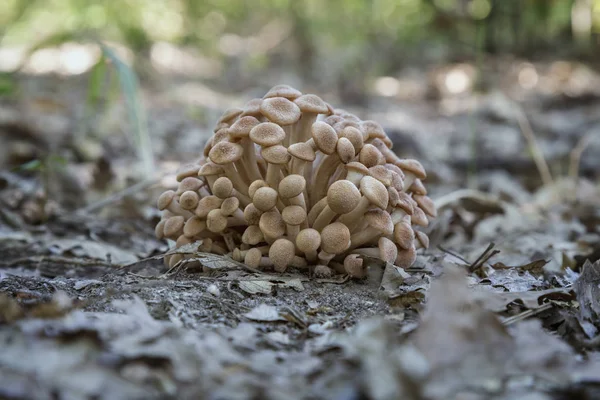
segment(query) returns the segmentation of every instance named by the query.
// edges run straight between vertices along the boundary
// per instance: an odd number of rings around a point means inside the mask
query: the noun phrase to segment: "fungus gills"
[[[336,110],[316,95],[304,94],[286,85],[276,85],[263,97],[250,100],[244,107],[226,110],[217,123],[213,135],[204,147],[204,157],[197,162],[183,164],[177,174],[178,189],[164,192],[157,201],[163,215],[155,230],[157,238],[171,239],[179,246],[202,240],[201,250],[229,256],[254,268],[264,268],[282,272],[289,268],[313,267],[314,275],[323,276],[342,272],[359,279],[366,275],[361,256],[376,257],[407,269],[414,261],[416,248],[427,248],[429,240],[426,234],[417,230],[415,226],[426,227],[437,212],[422,182],[426,177],[425,170],[417,160],[398,158],[391,149],[392,143],[376,121],[364,121],[344,110]],[[165,258],[170,267],[189,256],[179,255]]]

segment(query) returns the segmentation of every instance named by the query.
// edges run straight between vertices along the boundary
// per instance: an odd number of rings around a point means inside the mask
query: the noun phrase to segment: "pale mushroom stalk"
[[[350,212],[339,217],[337,221],[342,223],[346,225],[352,231],[361,221],[361,216],[363,216],[371,204],[369,200],[366,196],[362,196],[357,206]]]
[[[243,148],[243,154],[242,161],[251,182],[256,180],[263,179],[263,178],[258,167],[258,164],[256,156],[256,151],[254,143],[250,138],[246,137],[241,140],[240,144]]]
[[[240,193],[247,197],[248,193],[248,186],[241,178],[238,172],[233,163],[228,163],[230,164],[225,164],[221,165],[221,166],[225,172],[225,174],[232,182],[235,189]]]
[[[312,186],[312,191],[310,194],[310,199],[311,203],[315,203],[324,196],[327,191],[329,179],[338,166],[342,163],[337,154],[325,156],[325,157],[314,175]]]
[[[319,200],[316,204],[313,205],[308,214],[308,223],[311,227],[314,223],[314,222],[319,215],[325,208],[327,205],[327,197],[323,197],[323,198]],[[365,206],[365,210],[366,212],[366,208]],[[368,203],[367,206],[368,208]]]
[[[382,235],[381,231],[378,230],[372,227],[367,227],[369,228],[364,229],[352,234],[351,239],[351,244],[350,248],[351,250],[370,242]]]

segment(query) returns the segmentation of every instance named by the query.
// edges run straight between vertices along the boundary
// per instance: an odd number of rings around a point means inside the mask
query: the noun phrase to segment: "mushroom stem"
[[[246,196],[248,195],[248,185],[241,179],[239,174],[235,167],[232,163],[228,163],[230,164],[225,164],[221,165],[221,166],[225,172],[226,176],[230,179],[235,189],[242,194]]]
[[[359,248],[353,249],[349,252],[352,254],[357,254],[366,256],[370,257],[379,258],[380,256],[380,252],[379,248],[371,247],[369,248]]]
[[[311,196],[311,202],[316,202],[326,194],[328,187],[329,179],[336,169],[341,162],[340,158],[336,153],[331,155],[327,155],[322,161],[314,177]]]
[[[320,231],[326,226],[334,219],[337,214],[331,209],[329,205],[326,205],[325,207],[314,221],[312,225],[312,228]]]
[[[407,192],[410,187],[415,180],[416,178],[416,176],[412,173],[408,171],[404,171],[405,177],[403,183],[403,191],[406,192]]]
[[[296,124],[292,132],[290,143],[304,142],[311,138],[311,127],[318,117],[318,113],[304,111],[300,119]]]
[[[254,143],[250,138],[246,137],[241,140],[240,144],[243,148],[243,152],[242,161],[245,167],[248,176],[251,182],[256,180],[263,179],[258,167],[256,156],[256,151]]]
[[[378,230],[372,227],[368,227],[368,228],[361,230],[358,232],[351,235],[351,244],[350,249],[355,249],[360,246],[373,240],[382,235],[381,231]]]
[[[366,196],[362,196],[360,201],[356,208],[350,212],[339,217],[337,221],[343,223],[348,227],[351,232],[360,221],[361,216],[364,215],[368,208],[371,203]]]
[[[327,197],[323,197],[323,198],[319,200],[316,204],[313,205],[309,212],[307,217],[309,226],[312,226],[319,215],[324,209],[327,205]]]
[[[267,184],[271,187],[275,189],[277,189],[280,179],[280,174],[281,166],[276,164],[270,163],[268,163],[266,179]]]

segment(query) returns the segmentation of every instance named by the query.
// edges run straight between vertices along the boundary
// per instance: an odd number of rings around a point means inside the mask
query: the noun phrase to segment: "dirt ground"
[[[400,93],[391,98],[370,94],[368,108],[349,105],[332,91],[315,92],[337,107],[349,109],[362,118],[379,120],[393,140],[398,155],[419,159],[428,171],[427,186],[440,214],[427,230],[432,242],[410,270],[402,271],[371,260],[368,279],[356,281],[340,275],[328,280],[313,279],[294,271],[283,274],[256,273],[226,258],[200,253],[195,255],[210,272],[188,269],[165,270],[161,258],[169,246],[154,238],[157,194],[176,183],[173,176],[177,163],[197,159],[216,119],[225,107],[239,105],[277,83],[265,79],[250,90],[235,95],[196,83],[181,82],[143,87],[144,98],[157,173],[150,176],[140,166],[122,102],[107,104],[91,115],[85,105],[86,78],[20,76],[18,95],[0,101],[0,349],[0,397],[10,399],[199,399],[559,399],[600,397],[600,128],[600,76],[593,67],[572,63],[539,63],[536,88],[522,88],[512,61],[494,63],[481,89],[451,94],[439,83],[445,73],[461,65],[422,72],[409,70]]]

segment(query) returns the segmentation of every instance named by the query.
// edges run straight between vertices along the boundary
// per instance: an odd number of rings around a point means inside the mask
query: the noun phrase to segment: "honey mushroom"
[[[361,256],[374,257],[407,269],[415,261],[417,249],[429,247],[429,238],[425,233],[412,227],[426,227],[438,213],[423,184],[427,172],[417,160],[399,158],[392,150],[392,144],[381,125],[374,121],[361,119],[345,110],[335,109],[316,95],[303,93],[287,85],[276,85],[261,98],[250,99],[242,108],[229,108],[217,121],[213,135],[205,144],[202,158],[196,162],[182,164],[177,173],[178,188],[161,193],[157,204],[163,215],[155,229],[156,237],[172,239],[177,247],[202,239],[201,250],[226,255],[251,267],[283,272],[290,268],[305,268],[310,264],[315,277],[327,277],[334,273],[345,273],[358,280],[366,276],[366,264]],[[189,256],[174,254],[164,259],[171,266]]]

